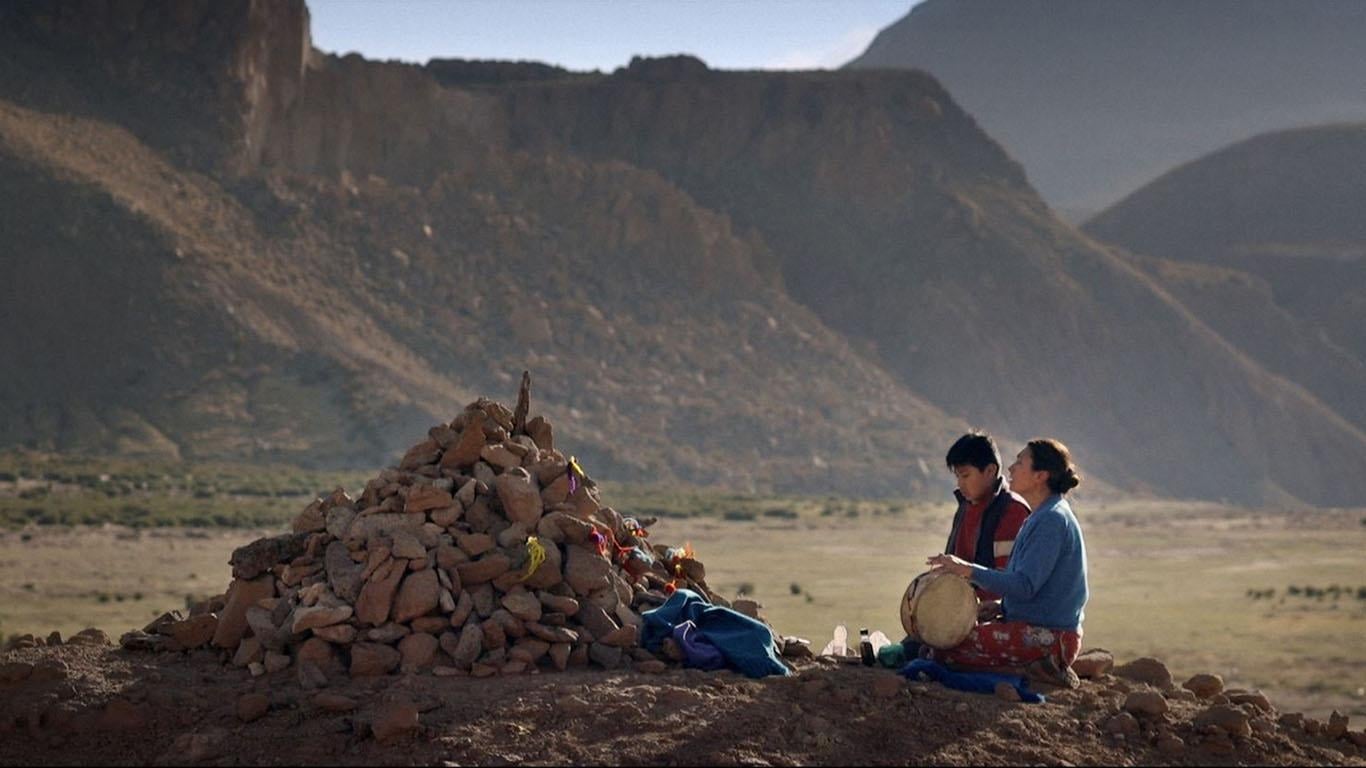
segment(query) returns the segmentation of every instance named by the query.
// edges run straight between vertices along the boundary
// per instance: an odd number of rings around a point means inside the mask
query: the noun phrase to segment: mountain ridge
[[[6,442],[117,450],[138,442],[192,457],[363,463],[391,459],[413,432],[445,418],[475,394],[512,388],[520,370],[531,369],[539,402],[575,435],[581,456],[604,478],[820,493],[919,495],[943,493],[942,451],[972,420],[1007,439],[1054,433],[1073,446],[1088,473],[1129,492],[1269,503],[1331,504],[1366,491],[1366,440],[1318,400],[1247,358],[1128,261],[1058,221],[1029,185],[1022,169],[931,76],[916,72],[727,73],[687,56],[639,60],[609,76],[578,77],[540,69],[405,65],[321,54],[291,32],[298,55],[259,56],[272,37],[228,37],[220,71],[167,90],[198,126],[235,126],[229,140],[198,127],[180,134],[137,111],[146,94],[111,107],[96,98],[72,113],[67,104],[108,83],[77,56],[53,73],[37,65],[63,61],[38,22],[22,16],[4,28],[0,75],[0,196],[11,202],[6,227],[31,233],[20,246],[61,256],[28,263],[27,285],[64,285],[88,262],[118,267],[163,315],[148,314],[96,289],[81,295],[108,336],[100,348],[144,371],[141,380],[52,352],[69,322],[49,294],[12,287],[6,352],[28,377],[0,398],[11,414]],[[185,12],[183,29],[151,12],[151,28],[194,32],[221,13],[293,15],[275,28],[307,27],[304,6],[240,0]],[[51,381],[85,378],[85,398],[64,398]],[[156,41],[119,37],[153,62],[178,52],[142,53]],[[18,214],[37,188],[56,204]],[[270,61],[298,62],[286,72],[274,94]],[[1303,458],[1320,443],[1335,458],[1321,467]],[[98,15],[98,2],[55,3]],[[49,211],[86,211],[76,226]],[[28,82],[57,81],[54,98]]]
[[[1094,237],[1144,255],[1144,267],[1185,295],[1188,305],[1206,315],[1225,335],[1282,374],[1301,382],[1361,428],[1366,428],[1366,409],[1359,394],[1366,390],[1366,339],[1360,331],[1366,312],[1366,236],[1359,217],[1360,200],[1366,189],[1354,172],[1366,159],[1366,124],[1354,123],[1272,132],[1231,145],[1170,171],[1087,222],[1084,229]]]
[[[1004,4],[981,0],[925,0],[880,33],[846,68],[921,68],[938,77],[1029,170],[1031,181],[1054,206],[1080,221],[1176,165],[1228,144],[1269,130],[1366,117],[1366,100],[1357,84],[1366,73],[1357,42],[1366,31],[1366,9],[1348,0],[1298,3],[1281,0],[1153,0],[1139,4],[1122,0],[1025,0]]]

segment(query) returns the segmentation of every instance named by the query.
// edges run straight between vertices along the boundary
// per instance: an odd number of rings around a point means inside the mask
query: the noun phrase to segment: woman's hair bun
[[[1064,494],[1078,486],[1082,480],[1072,461],[1070,452],[1064,444],[1054,439],[1035,439],[1026,444],[1031,454],[1032,468],[1037,471],[1044,471],[1048,473],[1047,486],[1052,493]]]

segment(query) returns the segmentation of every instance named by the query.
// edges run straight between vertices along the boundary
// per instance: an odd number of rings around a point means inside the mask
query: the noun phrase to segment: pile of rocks
[[[233,581],[225,594],[192,608],[187,619],[173,612],[122,638],[124,647],[173,650],[214,647],[257,675],[293,667],[305,685],[324,685],[327,675],[345,670],[355,676],[430,669],[436,674],[486,676],[592,664],[609,669],[632,663],[644,671],[661,671],[665,664],[637,645],[642,611],[664,602],[672,589],[688,587],[726,605],[706,584],[704,567],[688,549],[649,544],[645,527],[655,521],[625,518],[603,503],[595,484],[571,458],[555,448],[552,425],[540,416],[528,420],[530,380],[525,375],[515,411],[485,398],[472,403],[450,423],[437,425],[394,466],[369,481],[357,499],[340,489],[309,504],[293,522],[293,532],[251,543],[232,553]]]
[[[1334,710],[1325,722],[1296,713],[1279,714],[1267,696],[1260,691],[1225,687],[1222,677],[1211,673],[1196,673],[1178,687],[1164,663],[1151,657],[1143,657],[1113,668],[1114,675],[1129,684],[1111,682],[1110,688],[1123,694],[1119,711],[1105,721],[1104,732],[1119,740],[1145,740],[1164,755],[1177,756],[1192,748],[1209,755],[1228,757],[1244,749],[1256,738],[1269,737],[1277,733],[1298,734],[1350,742],[1357,746],[1366,745],[1366,732],[1349,731],[1349,718]],[[1197,708],[1185,718],[1175,715],[1172,701],[1192,702]]]

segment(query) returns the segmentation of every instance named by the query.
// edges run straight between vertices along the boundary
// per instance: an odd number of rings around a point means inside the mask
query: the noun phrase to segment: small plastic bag
[[[900,643],[889,644],[880,649],[876,653],[878,662],[883,668],[900,669],[908,661],[905,647]]]
[[[839,624],[834,627],[833,634],[833,639],[825,646],[820,655],[828,655],[840,657],[848,654],[848,647],[847,643],[848,635],[847,627],[843,624]]]

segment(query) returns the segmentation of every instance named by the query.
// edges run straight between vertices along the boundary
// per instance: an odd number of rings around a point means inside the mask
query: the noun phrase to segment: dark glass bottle
[[[863,666],[874,666],[876,660],[869,634],[869,630],[865,627],[860,629],[860,653]]]

